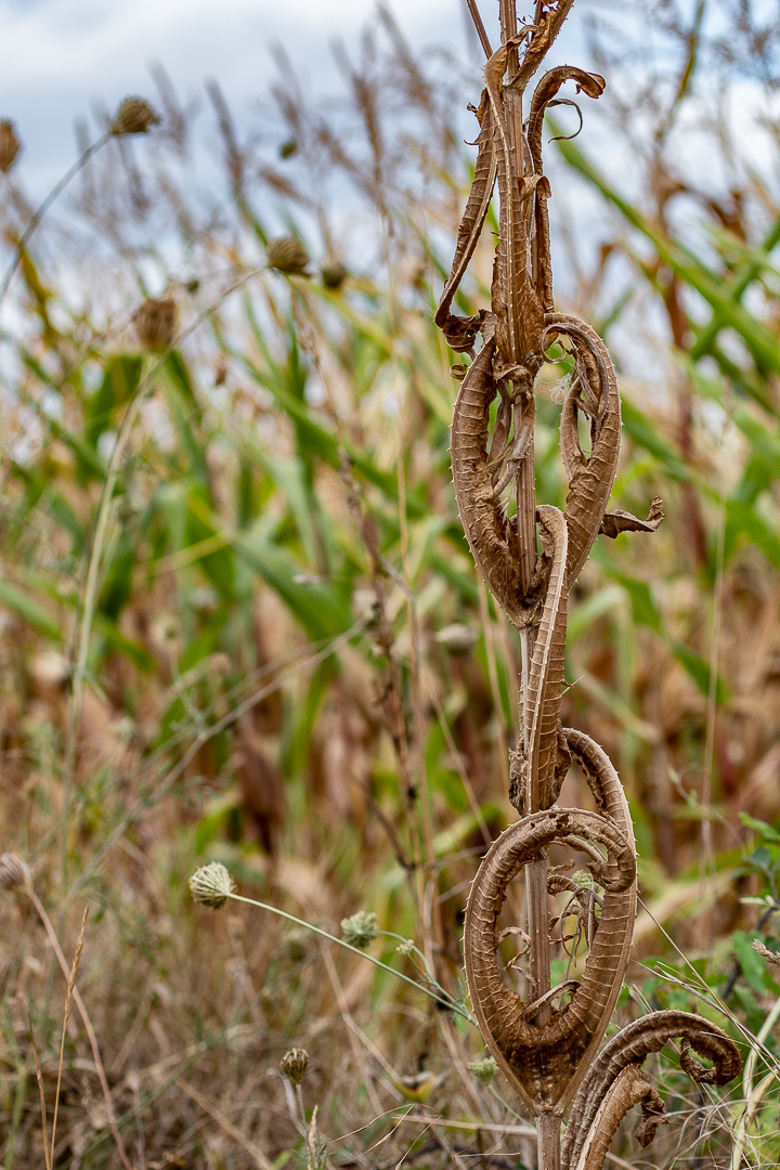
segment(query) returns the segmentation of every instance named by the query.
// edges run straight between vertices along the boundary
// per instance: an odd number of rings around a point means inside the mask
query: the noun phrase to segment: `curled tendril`
[[[738,1047],[720,1028],[703,1018],[687,1012],[669,1010],[650,1014],[627,1026],[611,1039],[590,1067],[574,1100],[562,1147],[562,1165],[568,1170],[599,1170],[603,1136],[614,1123],[604,1153],[620,1121],[636,1103],[647,1098],[652,1099],[656,1117],[662,1111],[641,1068],[643,1060],[677,1038],[681,1043],[680,1063],[685,1072],[700,1084],[724,1084],[738,1073],[741,1062]],[[644,1134],[651,1141],[656,1127],[651,1123]],[[710,1063],[705,1065],[691,1055],[691,1049]]]
[[[633,923],[633,889],[636,871],[633,843],[615,823],[597,813],[557,808],[533,814],[511,826],[497,839],[482,862],[471,889],[467,908],[465,943],[467,979],[482,1033],[497,1061],[535,1112],[540,1108],[557,1109],[572,1085],[584,1055],[603,1032],[614,1005],[612,994],[616,969],[622,971]],[[598,846],[607,850],[607,860],[603,867],[604,895],[603,908],[581,980],[566,986],[573,996],[565,1007],[553,1010],[550,1020],[541,1028],[532,1022],[542,1003],[530,1004],[505,985],[496,953],[497,941],[496,923],[510,884],[524,866],[557,841],[598,853]]]

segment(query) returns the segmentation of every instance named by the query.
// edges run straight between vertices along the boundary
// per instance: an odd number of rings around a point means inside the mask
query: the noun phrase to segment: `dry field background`
[[[9,126],[0,131],[1,270],[19,263],[2,301],[2,568],[0,572],[0,845],[30,867],[0,866],[0,1155],[4,1169],[45,1166],[43,1097],[56,1168],[120,1166],[148,1167],[533,1165],[528,1126],[483,1066],[480,1036],[467,1018],[459,948],[463,900],[481,852],[512,814],[503,797],[517,701],[517,643],[477,579],[456,513],[448,469],[453,360],[431,323],[470,173],[460,110],[480,96],[441,59],[420,60],[385,16],[352,61],[338,53],[339,97],[307,103],[285,59],[253,129],[240,133],[216,84],[198,114],[182,107],[162,70],[148,99],[161,119],[142,134],[108,131],[31,234],[23,151],[14,159]],[[714,1013],[750,1051],[746,1033],[762,1040],[744,1081],[713,1097],[689,1084],[672,1052],[658,1066],[671,1120],[646,1152],[627,1129],[615,1151],[633,1165],[730,1166],[730,1131],[747,1166],[778,1163],[777,968],[751,944],[780,949],[778,522],[778,111],[773,42],[748,4],[720,5],[732,24],[713,37],[662,2],[652,16],[670,47],[668,75],[631,74],[640,51],[601,23],[592,30],[591,65],[618,81],[607,111],[585,110],[585,132],[548,148],[563,300],[600,328],[623,371],[624,459],[613,499],[639,513],[660,493],[668,519],[655,536],[599,545],[583,575],[570,619],[565,716],[607,749],[627,789],[639,841],[642,906],[622,1018],[667,1005]],[[338,936],[342,919],[362,910],[377,915],[369,952],[406,981],[288,920],[233,901],[216,913],[192,903],[186,882],[195,867],[214,858],[228,865],[242,892]],[[538,499],[562,503],[557,438],[561,370],[546,368],[539,392]],[[69,970],[87,906],[76,982],[89,1029],[59,967],[54,939]],[[293,1046],[311,1058],[299,1090],[277,1068]],[[468,294],[484,305],[492,258],[485,243]],[[741,108],[737,134],[729,114],[747,82],[767,100]],[[689,144],[712,160],[698,180],[687,172]],[[742,151],[758,141],[768,163],[762,172]]]

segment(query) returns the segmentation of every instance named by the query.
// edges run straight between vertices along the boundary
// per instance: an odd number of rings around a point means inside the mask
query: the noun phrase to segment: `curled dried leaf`
[[[614,539],[623,532],[655,532],[664,520],[663,505],[660,497],[653,497],[647,518],[643,520],[624,510],[618,509],[604,514],[600,529],[600,533]]]

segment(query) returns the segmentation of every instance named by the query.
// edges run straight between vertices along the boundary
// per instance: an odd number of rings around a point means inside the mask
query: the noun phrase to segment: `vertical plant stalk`
[[[538,1165],[545,1170],[600,1170],[616,1129],[629,1108],[641,1103],[646,1118],[642,1140],[651,1140],[664,1104],[641,1069],[643,1058],[677,1036],[683,1039],[682,1065],[693,1078],[721,1083],[735,1075],[740,1063],[737,1048],[718,1028],[685,1012],[656,1013],[625,1028],[598,1054],[628,964],[636,907],[636,856],[631,819],[621,781],[602,748],[582,732],[560,726],[568,597],[599,533],[612,537],[627,531],[654,531],[664,519],[660,499],[654,499],[645,521],[623,510],[607,511],[620,451],[621,416],[617,380],[606,346],[589,324],[554,310],[546,202],[551,190],[542,168],[543,115],[567,80],[594,100],[605,90],[602,76],[564,65],[543,74],[523,115],[524,90],[556,38],[574,0],[537,0],[532,21],[518,26],[516,0],[500,0],[501,44],[493,53],[474,0],[466,0],[486,55],[485,86],[476,114],[479,124],[475,175],[457,235],[455,255],[435,318],[451,347],[472,360],[452,370],[462,381],[453,414],[451,457],[456,500],[469,546],[489,589],[521,636],[522,682],[516,746],[510,753],[509,797],[520,817],[492,845],[475,875],[466,909],[464,948],[468,988],[485,1043],[537,1123]],[[535,379],[553,342],[574,362],[572,385],[561,414],[561,454],[568,485],[565,510],[536,504],[534,465]],[[525,997],[506,985],[499,955],[498,921],[511,882],[521,873],[525,877],[529,992]],[[453,300],[474,252],[496,186],[499,199],[499,227],[489,308],[467,317],[452,312]],[[579,914],[589,944],[581,976],[551,989],[550,895],[563,891],[572,897],[562,916]],[[572,762],[581,770],[595,798],[596,813],[557,805],[562,783]],[[585,856],[590,887],[550,869],[549,849],[561,844]],[[714,1063],[706,1070],[689,1055],[692,1047]],[[509,490],[517,502],[510,517],[503,496]],[[586,452],[579,434],[586,427],[591,438]],[[561,1121],[572,1110],[562,1147]],[[490,409],[498,397],[493,428]]]

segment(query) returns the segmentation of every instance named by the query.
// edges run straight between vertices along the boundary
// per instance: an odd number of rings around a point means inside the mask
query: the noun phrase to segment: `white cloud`
[[[25,144],[25,179],[35,190],[56,178],[73,158],[73,121],[88,115],[95,104],[113,109],[127,94],[153,95],[148,64],[161,61],[183,100],[201,91],[203,79],[216,76],[237,113],[262,96],[275,72],[268,48],[282,42],[310,87],[332,88],[335,71],[329,43],[338,36],[352,43],[377,10],[373,0],[227,0],[137,0],[133,3],[101,0],[0,0],[0,117],[12,117]],[[439,40],[462,43],[464,25],[459,0],[395,0],[390,7],[411,43]]]

